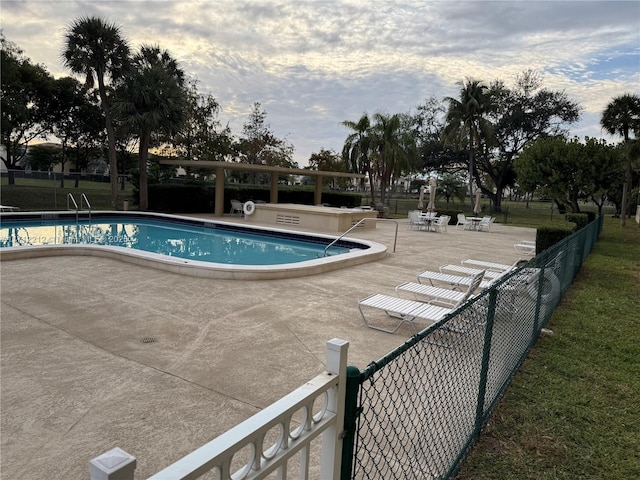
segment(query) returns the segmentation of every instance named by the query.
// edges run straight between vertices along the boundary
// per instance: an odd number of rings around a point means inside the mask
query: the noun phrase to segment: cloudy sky
[[[117,24],[134,50],[142,44],[156,44],[170,51],[189,75],[199,80],[199,91],[212,94],[223,108],[219,119],[239,135],[253,102],[260,102],[267,113],[267,120],[277,137],[286,138],[295,146],[295,160],[305,166],[310,154],[324,148],[340,152],[348,131],[340,123],[345,120],[356,120],[365,112],[407,113],[430,97],[458,96],[457,82],[469,77],[489,82],[497,78],[510,85],[525,68],[540,71],[546,87],[564,91],[584,108],[581,122],[571,128],[572,135],[606,137],[598,125],[600,114],[610,100],[623,93],[640,93],[640,2],[636,1],[405,1],[349,0],[323,1],[167,0],[145,1],[18,1],[2,0],[0,22],[5,37],[19,45],[33,62],[43,64],[56,77],[70,75],[60,63],[66,29],[73,19],[83,16],[97,16]]]

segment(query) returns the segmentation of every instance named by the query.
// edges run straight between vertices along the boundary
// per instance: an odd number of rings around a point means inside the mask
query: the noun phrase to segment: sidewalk
[[[1,337],[2,478],[88,478],[88,460],[117,445],[138,458],[136,479],[149,476],[262,409],[324,370],[325,342],[335,337],[350,341],[349,364],[362,368],[409,338],[414,331],[404,326],[394,336],[366,328],[357,309],[357,300],[375,292],[394,294],[395,285],[411,279],[421,270],[472,258],[511,264],[519,257],[512,245],[535,238],[535,230],[494,225],[491,233],[457,230],[450,226],[447,235],[407,229],[407,219],[399,220],[396,253],[392,253],[395,233],[394,222],[380,222],[376,229],[357,230],[353,236],[386,244],[390,252],[385,259],[333,272],[292,279],[261,281],[215,280],[181,276],[113,260],[93,257],[58,257],[6,262],[1,263],[2,323]]]

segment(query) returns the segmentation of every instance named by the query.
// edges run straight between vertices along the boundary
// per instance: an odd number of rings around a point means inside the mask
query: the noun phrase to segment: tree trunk
[[[631,162],[627,160],[625,179],[623,183],[622,202],[620,214],[621,222],[621,226],[626,226],[627,206],[628,206],[629,188],[632,181],[632,177]]]
[[[115,131],[113,125],[111,112],[107,100],[106,90],[102,76],[103,75],[97,74],[102,108],[105,115],[106,128],[108,139],[108,152],[110,172],[111,196],[111,205],[113,210],[116,210],[118,198],[118,182],[117,184],[118,171],[116,149],[116,142]]]
[[[143,131],[140,138],[139,153],[139,209],[145,212],[148,208],[148,182],[147,165],[148,151],[150,140],[150,132]]]
[[[473,143],[473,139],[474,138],[470,137],[469,154],[469,196],[472,210],[474,206],[474,199],[473,184],[474,176],[473,178],[474,166],[474,160]]]
[[[63,141],[62,143],[61,156],[62,154],[60,165],[61,163],[61,177],[60,188],[64,188],[64,174],[66,159],[66,142]]]
[[[371,200],[374,204],[375,202],[375,182],[373,176],[373,174],[370,169],[368,173],[370,186],[371,194]]]

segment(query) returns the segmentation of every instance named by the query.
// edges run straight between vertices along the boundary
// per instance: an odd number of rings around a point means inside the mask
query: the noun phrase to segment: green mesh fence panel
[[[369,479],[432,479],[447,478],[454,474],[516,372],[520,366],[595,243],[602,228],[602,217],[538,255],[524,266],[506,276],[443,320],[415,335],[398,348],[360,372],[355,424],[352,464],[342,478]]]

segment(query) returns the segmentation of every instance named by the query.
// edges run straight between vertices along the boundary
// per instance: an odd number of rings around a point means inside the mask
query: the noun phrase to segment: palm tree
[[[410,169],[411,159],[417,158],[417,150],[414,136],[411,131],[408,117],[399,114],[395,114],[390,116],[382,113],[375,113],[374,117],[375,123],[372,129],[373,134],[374,168],[381,183],[380,198],[381,203],[385,204],[385,195],[395,173]]]
[[[482,148],[482,141],[490,135],[491,129],[491,124],[484,116],[488,112],[489,104],[489,98],[488,87],[478,80],[467,79],[466,83],[460,81],[460,98],[445,97],[445,101],[449,104],[446,116],[446,125],[443,133],[445,144],[451,144],[461,150],[467,147],[468,151],[469,175],[469,195],[473,206],[474,197],[473,186],[475,173],[474,148]]]
[[[119,27],[114,24],[108,23],[97,17],[80,17],[73,22],[66,33],[66,47],[63,53],[63,61],[65,66],[74,73],[86,75],[85,85],[87,89],[93,88],[97,79],[102,111],[105,115],[109,152],[112,208],[116,208],[117,202],[118,186],[117,182],[118,178],[116,150],[116,141],[110,103],[107,93],[105,82],[105,77],[110,77],[112,81],[118,80],[122,75],[129,61],[129,48],[125,40],[121,37]]]
[[[185,119],[188,99],[184,73],[168,52],[156,46],[147,46],[143,45],[138,53],[131,60],[131,70],[119,90],[114,108],[125,129],[138,135],[139,141],[139,208],[145,211],[148,207],[147,163],[152,134],[159,133],[171,134],[181,127]]]
[[[625,145],[630,143],[629,132],[633,131],[636,137],[640,132],[640,96],[633,94],[625,94],[615,98],[607,106],[602,115],[600,123],[604,130],[611,135],[617,134],[623,137]],[[623,184],[622,202],[620,215],[622,227],[626,225],[627,208],[629,192],[632,181],[632,161],[634,157],[633,153],[638,148],[629,148],[627,152],[627,159],[625,167],[625,178]]]
[[[368,115],[365,112],[357,122],[349,121],[343,121],[342,125],[352,130],[352,132],[345,141],[342,154],[343,158],[347,164],[349,169],[352,173],[367,174],[369,178],[372,200],[374,199],[375,183],[370,161],[371,147],[371,123]],[[361,187],[364,187],[364,180],[362,180]]]

